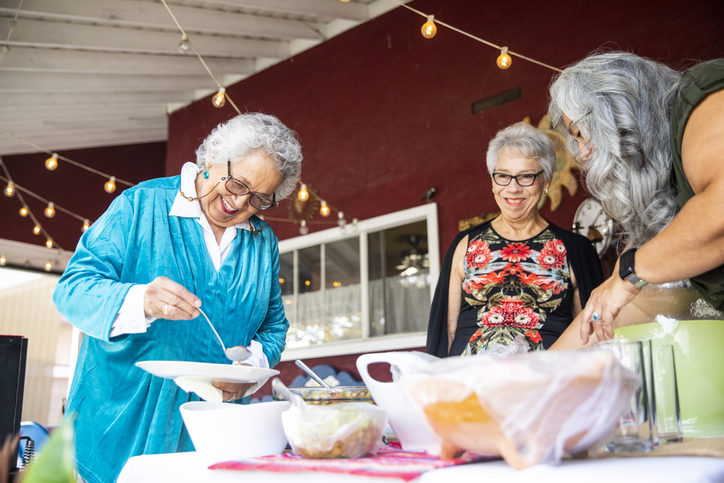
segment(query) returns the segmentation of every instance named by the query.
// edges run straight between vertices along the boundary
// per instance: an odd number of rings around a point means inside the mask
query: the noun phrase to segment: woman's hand
[[[248,389],[252,387],[255,383],[230,383],[226,382],[215,381],[212,385],[217,388],[222,390],[223,396],[223,400],[228,402],[236,400],[242,398],[246,393]]]
[[[172,320],[186,320],[198,317],[201,313],[196,309],[201,306],[201,300],[181,285],[165,277],[159,276],[148,285],[144,294],[144,310],[147,317],[150,316]]]
[[[614,274],[592,292],[585,307],[579,314],[577,318],[580,322],[580,334],[581,344],[587,344],[590,336],[594,331],[599,341],[614,338],[613,321],[624,306],[633,300],[641,289],[628,282],[621,279],[618,274],[618,261],[614,269]]]

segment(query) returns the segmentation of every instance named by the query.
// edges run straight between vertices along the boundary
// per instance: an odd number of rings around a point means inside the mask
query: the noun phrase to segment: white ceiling
[[[167,113],[216,91],[216,86],[195,55],[182,55],[178,50],[181,34],[163,4],[158,0],[0,0],[0,45],[7,48],[0,61],[0,127],[51,151],[167,140]],[[227,86],[324,41],[359,24],[397,7],[393,0],[353,0],[347,3],[336,0],[166,0],[172,11],[220,83]],[[0,155],[38,152],[34,148],[0,131]],[[17,22],[10,33],[11,22],[17,13]]]

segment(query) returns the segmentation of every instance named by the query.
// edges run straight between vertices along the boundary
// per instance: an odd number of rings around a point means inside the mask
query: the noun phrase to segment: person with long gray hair
[[[592,290],[603,281],[603,273],[597,253],[587,238],[561,229],[541,216],[538,210],[538,203],[550,184],[556,168],[555,146],[548,136],[531,125],[521,122],[499,131],[489,144],[487,155],[487,165],[491,178],[493,197],[500,210],[499,217],[460,233],[453,241],[442,265],[430,315],[426,351],[439,357],[459,355],[468,356],[489,350],[494,344],[508,346],[520,339],[528,350],[545,350],[557,340],[585,304]]]
[[[613,323],[620,310],[633,299],[647,283],[665,283],[690,278],[693,288],[716,309],[724,310],[724,209],[724,99],[724,59],[703,62],[684,72],[674,70],[661,63],[629,53],[613,52],[592,55],[567,68],[556,77],[550,88],[549,116],[553,125],[565,133],[570,151],[576,156],[584,173],[585,185],[592,195],[600,200],[608,215],[620,224],[625,248],[611,277],[593,292],[589,303],[555,347],[565,348],[588,343],[593,333],[599,341],[613,337]]]
[[[139,361],[161,361],[161,371],[183,377],[195,374],[173,372],[199,370],[198,362],[206,368],[221,364],[212,375],[231,364],[201,311],[213,322],[214,329],[228,347],[243,346],[252,354],[243,364],[267,370],[280,361],[289,325],[280,295],[278,239],[258,215],[290,194],[300,177],[302,156],[297,136],[274,116],[255,113],[239,115],[216,127],[197,150],[196,161],[183,164],[180,176],[148,180],[122,192],[82,237],[52,297],[61,313],[85,334],[70,392],[66,415],[76,415],[76,451],[79,474],[88,482],[114,482],[130,456],[194,450],[178,410],[182,403],[200,399],[197,394],[184,392],[173,379],[160,378],[135,366]],[[207,400],[248,403],[248,396],[265,382],[241,377],[199,390]],[[250,370],[239,367],[235,375],[248,374]]]

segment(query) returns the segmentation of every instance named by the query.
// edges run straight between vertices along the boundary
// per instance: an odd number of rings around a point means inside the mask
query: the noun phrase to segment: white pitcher
[[[402,374],[415,371],[421,367],[439,358],[418,352],[388,352],[382,353],[365,354],[359,357],[356,362],[357,368],[375,403],[387,412],[389,423],[405,451],[430,451],[439,448],[440,443],[438,438],[423,417],[419,416],[403,391],[399,384],[382,382],[376,380],[371,377],[368,370],[369,365],[375,363],[388,363],[396,368]]]

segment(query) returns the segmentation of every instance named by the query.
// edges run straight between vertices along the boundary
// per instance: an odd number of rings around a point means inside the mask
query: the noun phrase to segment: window
[[[283,360],[305,357],[316,357],[382,350],[391,350],[424,346],[431,298],[439,270],[437,219],[436,204],[431,204],[363,221],[354,226],[335,228],[280,242],[280,282],[286,314],[290,324]]]

